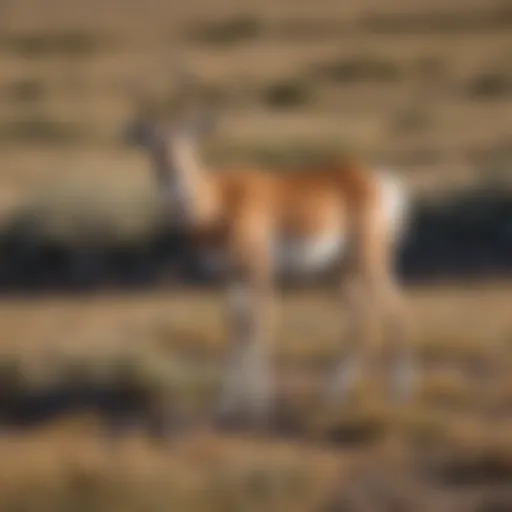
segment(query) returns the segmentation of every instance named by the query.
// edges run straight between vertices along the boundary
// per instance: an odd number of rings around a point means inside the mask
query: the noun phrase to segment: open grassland
[[[438,197],[469,185],[491,185],[485,198],[421,225],[429,227],[420,248],[443,247],[431,257],[460,256],[452,247],[477,239],[473,259],[488,261],[490,244],[508,262],[511,232],[507,222],[512,158],[512,8],[506,0],[361,0],[357,1],[236,0],[124,0],[4,0],[0,2],[0,231],[15,235],[14,266],[6,267],[6,254],[0,254],[2,280],[14,269],[23,279],[37,264],[38,242],[51,253],[51,266],[63,267],[59,243],[78,255],[78,274],[91,278],[79,254],[85,240],[134,248],[145,272],[146,243],[157,219],[155,192],[143,155],[124,147],[120,134],[130,111],[129,84],[140,81],[162,95],[172,91],[171,58],[179,47],[221,112],[217,134],[204,148],[213,163],[242,158],[284,168],[353,150],[380,164],[398,168],[415,193]],[[481,284],[433,284],[409,289],[418,325],[424,380],[414,402],[402,408],[390,407],[372,387],[362,386],[345,410],[325,411],[318,402],[321,385],[340,350],[341,314],[326,292],[298,291],[285,296],[274,352],[277,380],[277,406],[270,433],[226,432],[213,427],[210,415],[226,346],[220,295],[209,290],[176,290],[0,298],[0,510],[8,512],[263,511],[289,512],[406,511],[512,511],[512,327],[510,282]],[[133,422],[124,436],[110,434]],[[159,436],[166,425],[171,429],[166,441]],[[447,235],[435,244],[442,225]]]
[[[15,408],[3,407],[6,429],[0,442],[1,510],[188,510],[193,511],[238,510],[396,510],[477,510],[509,510],[512,500],[507,484],[512,476],[512,411],[510,287],[507,283],[465,285],[439,285],[408,290],[418,321],[424,379],[416,399],[404,408],[391,407],[372,387],[363,386],[345,410],[324,411],[317,398],[324,378],[340,350],[340,312],[326,291],[298,291],[283,297],[280,327],[275,346],[278,403],[270,432],[220,431],[211,422],[211,409],[226,344],[219,293],[188,290],[130,295],[104,295],[6,300],[0,304],[2,331],[0,377],[13,402],[32,394],[32,405],[42,407],[40,417],[26,410],[13,419]],[[170,413],[169,434],[165,442],[142,422],[113,439],[104,417],[109,410],[70,403],[52,411],[40,405],[46,391],[89,387],[105,391],[120,389],[118,397],[134,414],[123,419],[154,420],[163,409]],[[12,422],[29,418],[24,427],[12,429]]]

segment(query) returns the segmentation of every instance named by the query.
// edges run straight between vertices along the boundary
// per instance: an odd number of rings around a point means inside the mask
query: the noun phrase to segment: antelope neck
[[[191,143],[185,140],[178,140],[170,149],[165,147],[154,153],[154,164],[158,183],[165,207],[170,211],[173,220],[181,224],[191,224],[199,217],[206,176],[203,171],[201,162],[197,156]]]

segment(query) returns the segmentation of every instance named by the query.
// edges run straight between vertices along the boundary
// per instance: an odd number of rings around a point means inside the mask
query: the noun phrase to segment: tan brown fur
[[[344,163],[322,168],[315,167],[303,169],[283,176],[264,169],[241,167],[211,171],[206,169],[202,182],[206,197],[199,193],[198,208],[188,226],[192,236],[195,232],[198,249],[204,244],[223,247],[232,227],[236,222],[245,222],[246,216],[256,217],[271,226],[291,235],[304,236],[312,235],[330,229],[347,231],[352,224],[355,231],[364,231],[365,227],[357,225],[357,219],[363,217],[364,211],[377,207],[378,197],[377,185],[367,169]]]

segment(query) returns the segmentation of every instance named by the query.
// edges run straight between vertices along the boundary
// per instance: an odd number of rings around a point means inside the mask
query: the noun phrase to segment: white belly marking
[[[281,236],[275,240],[273,250],[273,260],[277,274],[310,274],[323,270],[343,256],[346,251],[347,239],[340,229],[306,238]],[[390,231],[399,239],[405,230],[408,213],[408,197],[402,184],[390,171],[382,170],[375,175],[382,186],[381,193],[384,209]],[[200,254],[201,262],[205,270],[214,274],[223,273],[228,270],[226,256],[222,250],[211,250]]]
[[[273,263],[278,274],[308,274],[323,270],[341,256],[345,250],[346,238],[340,234],[336,233],[318,236],[314,238],[279,238],[274,245]],[[201,254],[201,263],[207,272],[215,274],[226,271],[226,258],[222,251],[212,251]]]
[[[335,261],[335,259],[341,255],[345,247],[345,238],[336,232],[335,234],[322,235],[315,238],[284,238],[280,240],[277,246],[277,264],[279,271],[287,273],[292,272],[308,273],[318,271],[323,269]]]

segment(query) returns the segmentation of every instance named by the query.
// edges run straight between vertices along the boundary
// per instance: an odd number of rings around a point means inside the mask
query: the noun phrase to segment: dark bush
[[[264,101],[269,105],[275,108],[292,108],[304,105],[310,102],[312,98],[312,91],[305,79],[296,78],[282,81],[274,84],[268,87],[263,94]]]
[[[0,141],[7,142],[33,142],[66,144],[79,143],[90,140],[94,138],[91,130],[87,127],[77,123],[60,121],[43,116],[34,116],[32,117],[22,118],[5,121],[0,127]]]
[[[512,76],[506,72],[495,71],[491,72],[483,73],[473,78],[469,83],[467,88],[470,96],[480,100],[487,99],[500,99],[512,97]]]
[[[341,58],[333,62],[328,62],[317,67],[314,71],[319,77],[341,85],[363,82],[393,82],[401,79],[403,74],[402,68],[395,62],[387,58],[377,55],[362,54]]]
[[[377,12],[364,15],[359,22],[360,29],[374,33],[405,34],[432,33],[462,33],[485,32],[501,30],[509,30],[512,26],[512,8],[508,2],[503,2],[487,9],[430,11],[424,12],[397,12],[391,13]]]
[[[5,87],[3,92],[9,101],[30,102],[35,102],[44,98],[48,91],[46,84],[42,81],[35,78],[26,78],[9,84]]]
[[[54,55],[85,56],[95,52],[102,47],[105,42],[103,37],[91,33],[76,31],[37,32],[15,33],[7,33],[0,36],[0,50],[12,52],[24,57],[33,58],[41,57],[49,55]]]
[[[263,28],[261,22],[254,17],[246,15],[240,15],[220,20],[201,23],[189,28],[187,38],[197,42],[216,45],[230,45],[239,44],[258,37],[261,33]]]
[[[334,19],[322,19],[318,20],[310,19],[288,19],[274,23],[268,30],[275,39],[286,41],[295,41],[318,40],[335,37],[342,34],[346,33],[349,28],[345,22]]]

